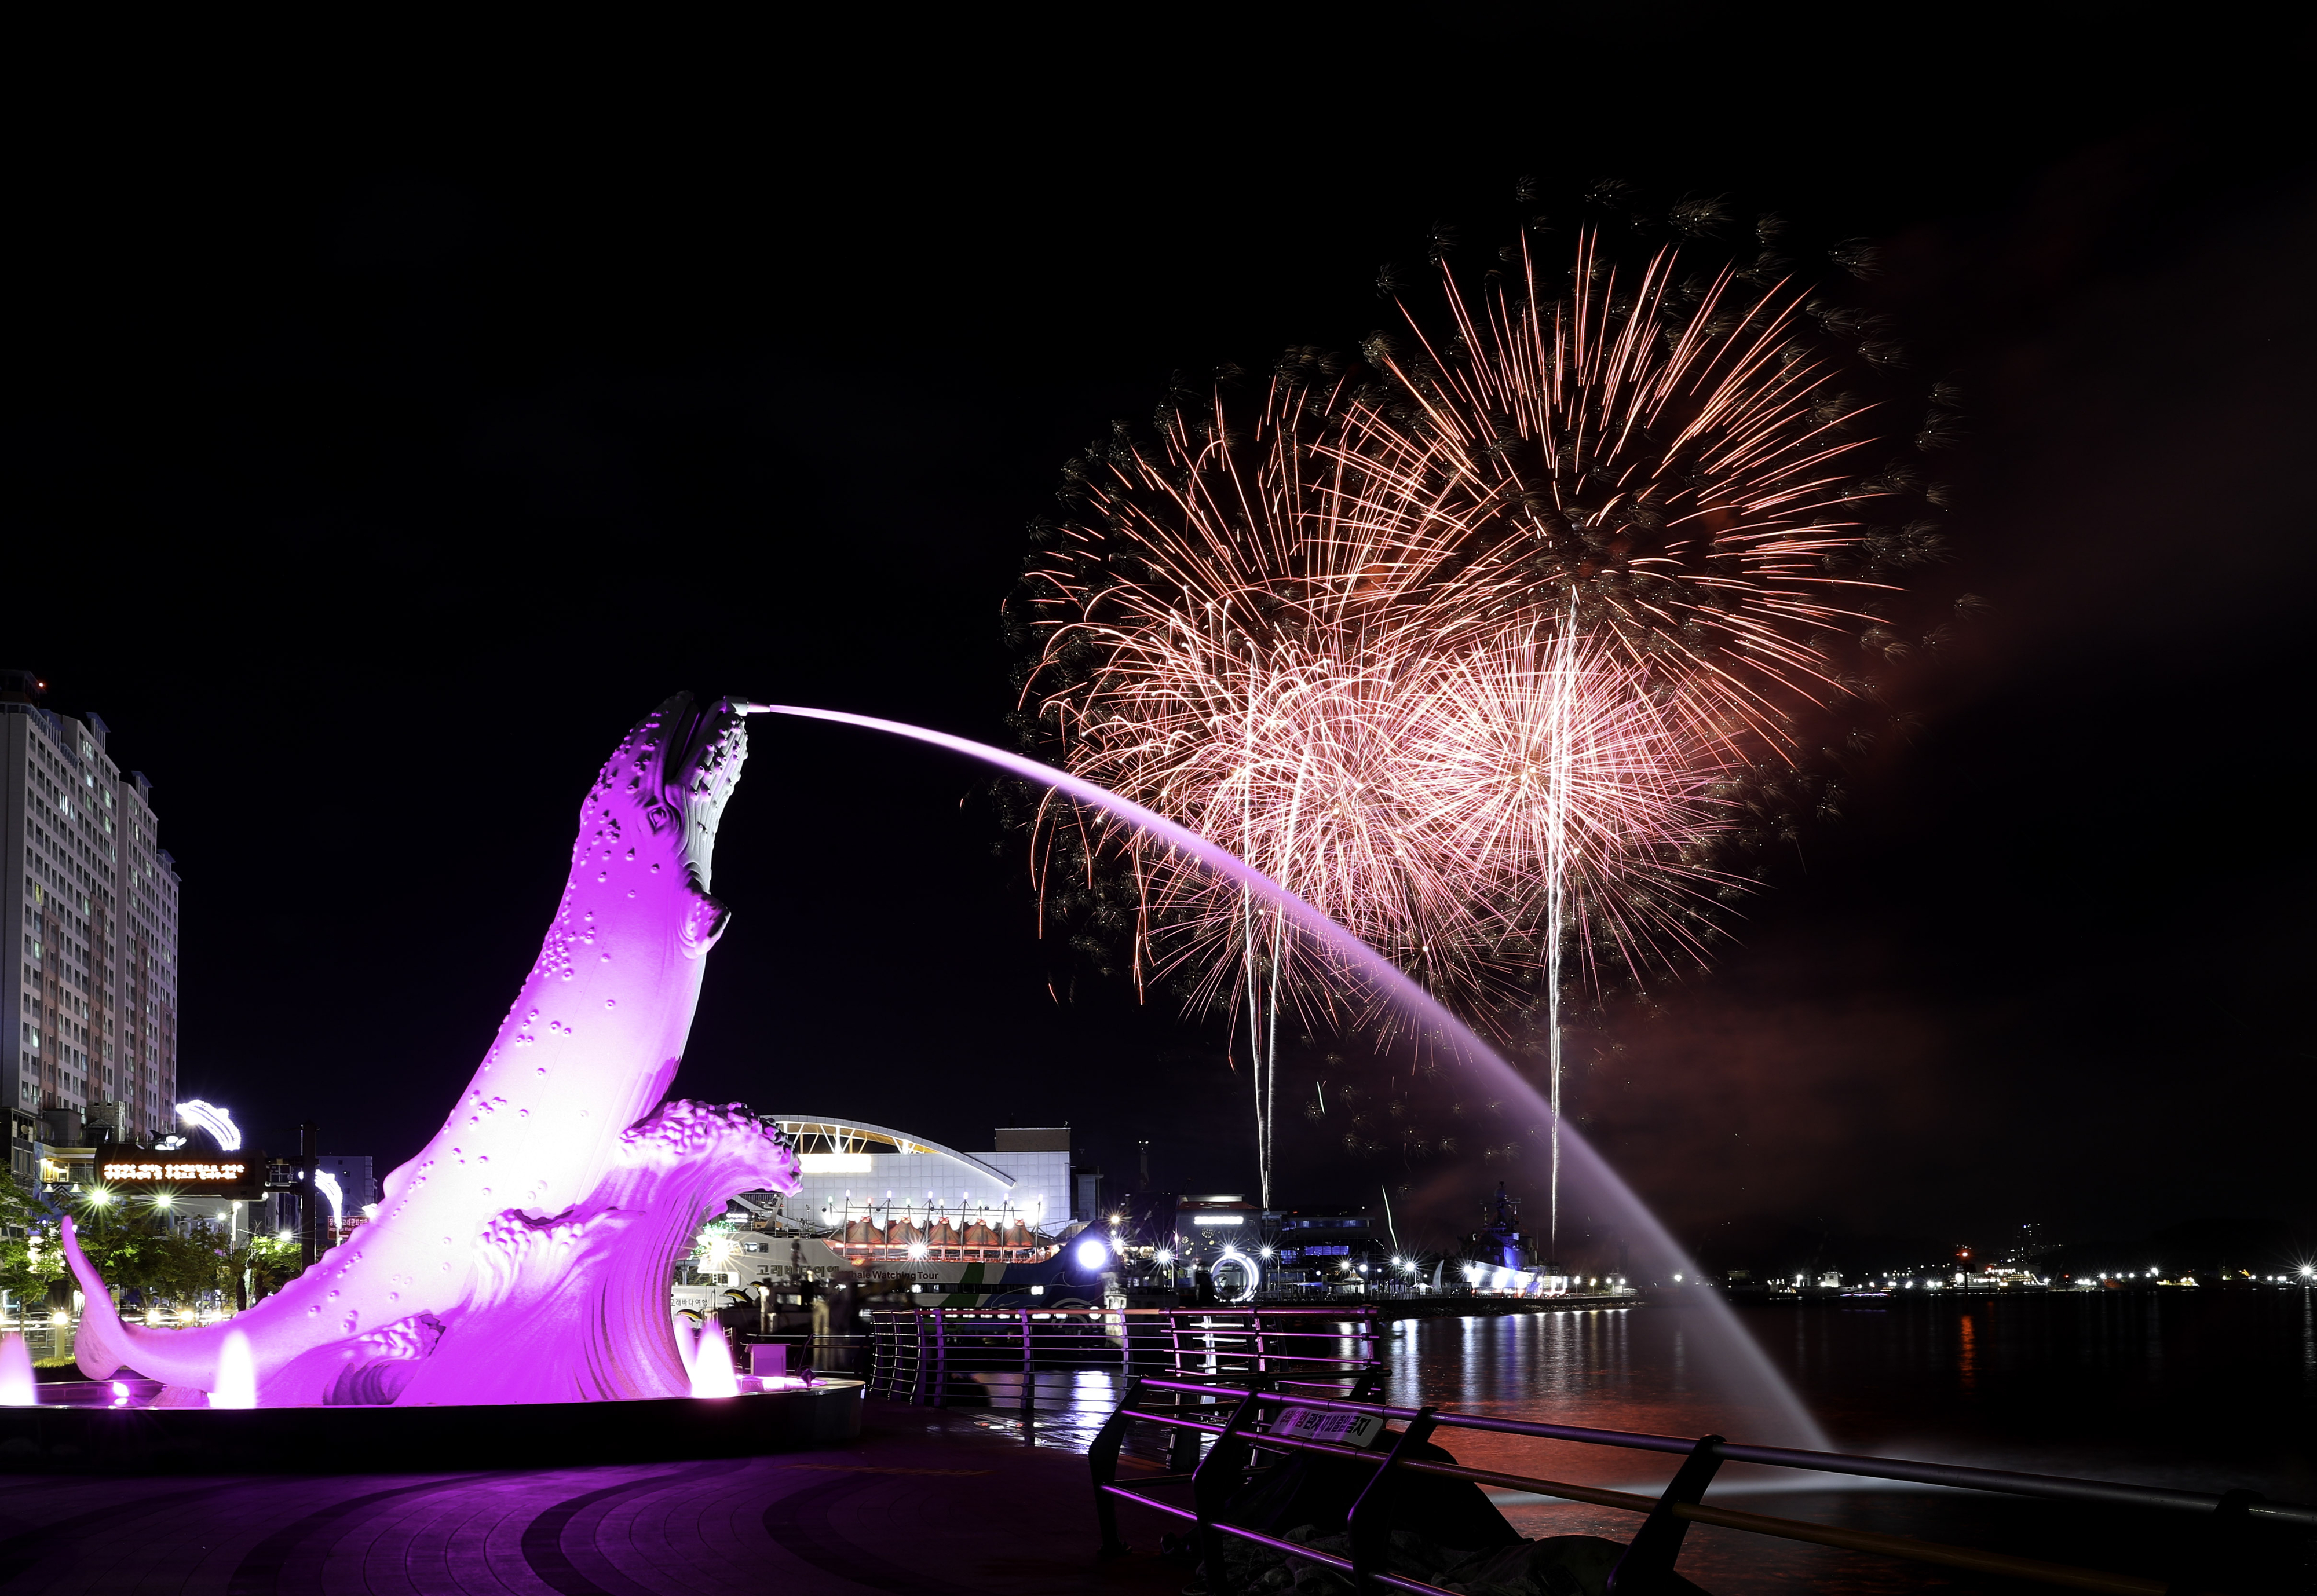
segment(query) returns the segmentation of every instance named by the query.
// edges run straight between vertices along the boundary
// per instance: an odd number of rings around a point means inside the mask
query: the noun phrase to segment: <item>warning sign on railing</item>
[[[1284,1408],[1269,1426],[1269,1433],[1284,1438],[1312,1440],[1364,1449],[1370,1445],[1382,1428],[1384,1421],[1381,1414],[1335,1412],[1319,1408],[1292,1405]]]

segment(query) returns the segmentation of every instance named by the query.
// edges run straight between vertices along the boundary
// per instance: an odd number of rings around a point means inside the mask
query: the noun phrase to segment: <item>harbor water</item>
[[[2147,1290],[1849,1300],[1739,1308],[1740,1318],[1842,1451],[2220,1493],[2246,1487],[2275,1501],[2317,1503],[2317,1292]],[[1758,1440],[1758,1416],[1697,1376],[1695,1310],[1662,1301],[1644,1305],[1400,1321],[1382,1326],[1386,1401],[1610,1430]],[[1731,1467],[1722,1471],[1705,1500],[1748,1511],[2169,1579],[2203,1528],[2188,1518]],[[1802,1588],[1855,1592],[2035,1588],[1698,1525],[1690,1529],[1680,1567],[1716,1596]],[[1529,1476],[1657,1494],[1677,1460],[1666,1455],[1446,1431],[1437,1437],[1463,1463]],[[1116,1375],[1087,1369],[1040,1376],[1043,1440],[1082,1446],[1116,1400]],[[1512,1493],[1492,1493],[1522,1534],[1630,1537],[1638,1520],[1630,1513]],[[2270,1530],[2248,1548],[2259,1566],[2218,1589],[2311,1590],[2306,1546]]]

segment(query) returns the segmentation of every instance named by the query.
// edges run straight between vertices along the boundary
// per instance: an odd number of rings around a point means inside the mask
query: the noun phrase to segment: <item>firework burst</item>
[[[1558,1115],[1563,962],[1597,985],[1609,965],[1639,970],[1703,959],[1736,878],[1714,860],[1749,820],[1739,794],[1794,758],[1798,716],[1859,691],[1849,661],[1896,658],[1908,644],[1883,612],[1901,567],[1937,555],[1936,529],[1902,511],[1918,481],[1905,466],[1868,461],[1867,406],[1835,380],[1851,353],[1886,366],[1896,357],[1872,320],[1829,308],[1763,258],[1699,269],[1670,244],[1621,265],[1587,232],[1558,281],[1547,281],[1525,238],[1474,282],[1444,272],[1445,316],[1365,341],[1357,360],[1291,349],[1246,423],[1218,396],[1158,412],[1154,443],[1120,429],[1066,469],[1067,523],[1047,529],[1010,613],[1037,649],[1023,673],[1022,729],[1055,762],[1200,830],[1344,923],[1437,994],[1502,1035],[1543,1009]],[[1046,807],[1034,827],[1042,879],[1124,865],[1137,977],[1177,976],[1195,1007],[1228,1007],[1246,1021],[1266,1182],[1282,1004],[1350,1021],[1337,973],[1251,901],[1067,808]]]

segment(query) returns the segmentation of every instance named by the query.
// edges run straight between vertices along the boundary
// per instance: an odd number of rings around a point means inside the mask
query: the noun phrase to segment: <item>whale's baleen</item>
[[[379,1215],[285,1288],[224,1325],[159,1331],[124,1324],[66,1221],[65,1252],[87,1299],[76,1361],[94,1378],[127,1368],[175,1387],[211,1389],[228,1329],[249,1334],[264,1405],[584,1400],[683,1395],[689,1388],[672,1332],[667,1288],[672,1262],[704,1218],[738,1190],[797,1190],[797,1160],[786,1141],[740,1110],[662,1100],[681,1062],[709,952],[728,918],[709,890],[717,823],[746,758],[745,718],[728,703],[697,709],[687,693],[666,701],[624,737],[583,802],[570,875],[535,966],[461,1101],[433,1141],[386,1179]]]

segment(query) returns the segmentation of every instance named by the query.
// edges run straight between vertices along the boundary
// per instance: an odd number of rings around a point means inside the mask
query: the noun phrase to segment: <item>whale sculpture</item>
[[[76,1361],[94,1378],[127,1368],[168,1386],[163,1401],[196,1403],[217,1386],[228,1334],[247,1335],[261,1406],[510,1403],[679,1396],[692,1389],[669,1313],[670,1267],[707,1216],[739,1190],[798,1190],[797,1157],[784,1138],[740,1109],[663,1100],[681,1061],[710,952],[729,918],[709,890],[717,824],[746,759],[745,718],[729,702],[699,709],[687,693],[669,700],[625,736],[583,801],[570,874],[536,965],[456,1109],[425,1149],[386,1178],[379,1215],[285,1287],[228,1323],[192,1331],[126,1325],[66,1221],[65,1251],[86,1298]]]

